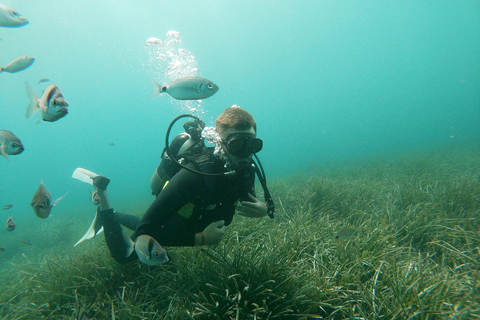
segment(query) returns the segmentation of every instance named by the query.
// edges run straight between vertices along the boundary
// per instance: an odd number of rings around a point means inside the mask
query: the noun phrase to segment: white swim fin
[[[93,178],[98,177],[99,175],[93,172],[86,169],[81,168],[77,168],[72,175],[72,177],[86,183],[93,185]]]
[[[74,246],[75,247],[80,243],[86,240],[90,239],[103,232],[103,226],[98,217],[99,217],[98,210],[96,211],[95,217],[86,233],[84,235]]]

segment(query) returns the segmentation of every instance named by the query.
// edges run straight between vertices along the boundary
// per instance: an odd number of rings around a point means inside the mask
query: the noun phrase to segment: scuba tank
[[[202,150],[204,146],[204,142],[200,135],[205,126],[204,122],[199,119],[195,119],[195,121],[186,122],[184,125],[185,132],[176,136],[168,146],[166,146],[162,152],[161,161],[155,170],[151,178],[150,185],[153,195],[157,196],[167,183],[182,167],[179,163],[181,160],[183,154],[188,150],[193,151],[198,149]]]

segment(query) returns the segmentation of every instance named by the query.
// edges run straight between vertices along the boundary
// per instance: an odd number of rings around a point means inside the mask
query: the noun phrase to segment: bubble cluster
[[[182,37],[180,33],[172,30],[167,32],[166,37],[164,41],[154,37],[148,39],[145,45],[146,51],[149,56],[148,65],[149,76],[162,85],[167,85],[176,79],[188,76],[196,76],[198,73],[198,65],[194,55],[189,51],[182,48]],[[203,114],[202,100],[182,100],[168,99],[175,107],[183,112],[197,114]]]
[[[204,138],[208,143],[212,143],[215,147],[214,154],[219,157],[221,158],[225,157],[224,151],[221,147],[221,138],[217,131],[216,132],[215,127],[205,127],[202,132],[202,138]]]

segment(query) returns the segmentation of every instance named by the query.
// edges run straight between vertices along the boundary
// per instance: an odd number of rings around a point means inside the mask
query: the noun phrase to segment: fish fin
[[[95,216],[89,228],[82,238],[78,241],[77,242],[74,246],[75,247],[79,244],[85,240],[91,239],[102,232],[103,232],[103,227],[101,224],[101,220],[100,222],[98,211],[97,211]]]
[[[93,185],[93,178],[97,177],[99,175],[91,171],[81,168],[77,168],[72,175],[72,177],[86,183]]]
[[[3,69],[5,68],[0,67],[0,72],[1,74],[4,70]]]
[[[4,157],[10,162],[10,161],[5,151],[5,137],[3,137],[2,145],[0,147],[0,155],[2,155]]]
[[[130,256],[135,249],[135,244],[133,240],[124,233],[122,231],[122,236],[125,242],[126,246],[126,257]]]
[[[27,81],[25,81],[25,87],[27,95],[30,101],[28,105],[27,106],[25,116],[26,118],[30,118],[32,116],[39,110],[38,103],[38,97],[34,90],[33,89]]]
[[[152,84],[154,89],[153,90],[152,95],[151,93],[150,99],[153,99],[159,95],[166,90],[162,90],[162,85],[161,85],[155,81],[151,79]]]
[[[66,194],[59,198],[55,200],[52,206],[56,206],[61,200],[69,194],[69,192],[66,193]]]

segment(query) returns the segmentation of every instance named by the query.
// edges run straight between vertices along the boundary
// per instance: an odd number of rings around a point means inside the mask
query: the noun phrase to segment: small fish
[[[2,72],[15,73],[23,70],[27,68],[32,65],[35,60],[35,58],[28,56],[23,56],[14,60],[4,67],[0,67],[0,73]]]
[[[47,78],[43,78],[39,79],[37,83],[39,84],[40,83],[47,82],[51,81]]]
[[[90,202],[92,202],[95,206],[100,204],[101,199],[100,198],[98,195],[97,191],[93,191],[93,193],[89,188],[90,194]]]
[[[12,217],[10,217],[7,219],[6,226],[7,231],[13,231],[15,230],[16,224],[13,220]]]
[[[217,85],[211,81],[207,79],[196,76],[189,76],[181,78],[175,80],[168,85],[163,86],[152,80],[154,88],[151,98],[154,98],[160,94],[164,92],[168,93],[172,98],[179,100],[194,100],[205,99],[211,96],[216,93],[219,89]]]
[[[29,245],[31,246],[32,244],[30,242],[26,241],[17,241],[22,244]]]
[[[0,142],[1,140],[0,149],[0,154],[4,157],[9,161],[10,161],[7,155],[17,155],[23,152],[24,151],[24,147],[22,143],[18,137],[14,134],[11,132],[7,130],[0,130]]]
[[[10,204],[6,204],[8,205],[3,206],[2,210],[7,210],[13,207],[14,206]]]
[[[68,193],[61,197],[57,199],[52,203],[52,198],[50,193],[43,185],[43,181],[41,181],[40,185],[34,195],[32,199],[31,205],[35,213],[39,218],[44,219],[48,217],[53,207],[57,205]]]
[[[27,19],[17,12],[10,8],[4,5],[0,4],[0,26],[3,27],[20,27],[25,25],[29,23],[28,19]]]
[[[5,251],[5,248],[0,248],[0,252],[1,252]]]
[[[109,142],[108,145],[110,146],[114,146],[116,145],[112,142]]]
[[[64,98],[64,97],[57,86],[52,84],[45,89],[40,99],[38,97],[33,89],[26,80],[25,82],[25,86],[27,94],[29,98],[30,102],[26,109],[26,118],[29,118],[33,115],[40,109],[41,119],[45,121],[53,122],[67,115],[68,113],[68,102]]]
[[[159,243],[152,237],[147,235],[142,235],[137,237],[135,241],[135,250],[139,259],[144,263],[150,266],[153,266],[165,263],[169,261],[168,257],[165,250],[161,247]]]
[[[344,227],[339,231],[335,237],[335,238],[337,241],[341,241],[352,238],[353,236],[356,232],[356,230],[350,227]]]

